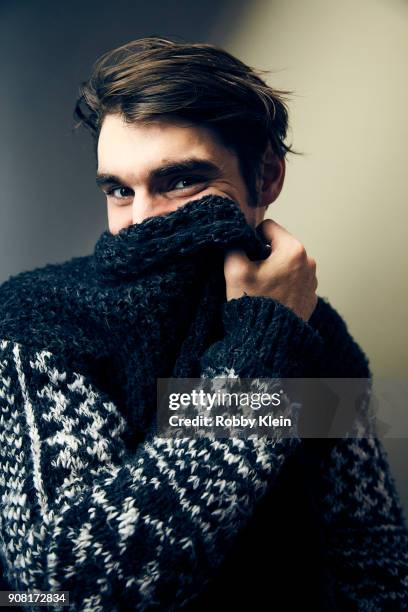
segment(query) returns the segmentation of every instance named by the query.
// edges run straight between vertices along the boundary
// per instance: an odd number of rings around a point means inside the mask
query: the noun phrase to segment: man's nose
[[[147,194],[135,193],[132,206],[132,220],[133,224],[141,223],[145,218],[157,215],[157,210],[155,213],[154,201],[152,197]]]

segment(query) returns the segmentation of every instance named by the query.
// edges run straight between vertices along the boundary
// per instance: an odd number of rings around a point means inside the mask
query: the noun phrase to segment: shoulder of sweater
[[[0,285],[0,307],[7,306],[7,301],[13,298],[20,298],[25,295],[31,294],[36,295],[42,294],[45,289],[52,290],[65,289],[72,285],[76,285],[84,276],[88,277],[93,259],[93,255],[87,255],[72,258],[66,261],[59,263],[48,263],[33,269],[21,272],[11,276]]]
[[[92,255],[74,257],[62,263],[50,263],[32,270],[24,271],[10,277],[0,285],[0,339],[7,339],[38,348],[48,348],[53,349],[52,339],[57,337],[61,338],[72,323],[72,316],[80,299],[83,299],[83,291],[89,288],[92,281]]]
[[[345,320],[331,304],[326,297],[319,296],[316,307],[308,321],[309,325],[315,329],[319,333],[323,340],[325,345],[325,371],[320,375],[328,377],[356,377],[367,378],[371,376],[370,363],[368,358],[364,351],[351,334],[348,326]]]

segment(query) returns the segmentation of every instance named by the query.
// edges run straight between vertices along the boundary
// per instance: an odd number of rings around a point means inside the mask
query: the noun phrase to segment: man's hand
[[[308,321],[315,308],[318,298],[316,294],[318,283],[316,276],[316,261],[307,255],[305,248],[298,240],[275,221],[266,218],[257,229],[271,245],[271,253],[267,259],[258,261],[250,261],[243,250],[234,249],[227,252],[224,261],[224,270],[226,282],[227,300],[240,297],[244,295],[263,296],[274,298],[291,309],[304,321]]]

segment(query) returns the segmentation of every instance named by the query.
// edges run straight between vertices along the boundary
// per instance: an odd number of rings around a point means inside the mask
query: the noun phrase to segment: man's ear
[[[277,199],[280,193],[284,182],[286,166],[285,162],[285,158],[278,156],[273,150],[269,142],[262,159],[259,176],[258,190],[259,198],[259,206],[267,206]]]

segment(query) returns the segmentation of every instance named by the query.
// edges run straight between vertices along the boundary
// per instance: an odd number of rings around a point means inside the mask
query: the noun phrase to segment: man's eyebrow
[[[177,174],[196,172],[209,173],[214,175],[218,175],[221,173],[221,169],[214,163],[208,160],[195,158],[191,158],[178,162],[170,162],[155,169],[150,172],[148,178],[149,182],[162,179]],[[98,186],[101,186],[109,184],[124,184],[125,181],[118,176],[107,173],[100,173],[98,172],[96,176],[96,182]]]

